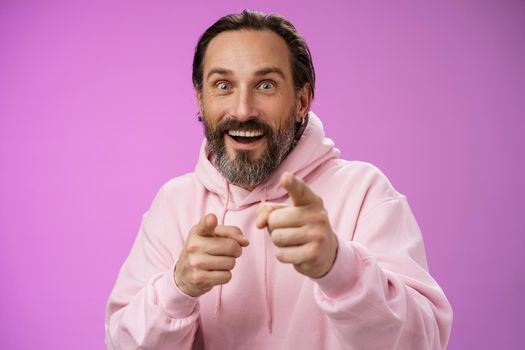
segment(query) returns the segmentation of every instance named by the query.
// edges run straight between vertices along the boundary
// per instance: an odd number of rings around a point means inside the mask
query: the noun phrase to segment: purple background
[[[431,271],[447,293],[455,313],[449,349],[520,349],[525,315],[524,235],[523,222],[524,177],[525,43],[525,1],[403,1],[333,2],[229,1],[227,5],[205,0],[179,6],[176,1],[71,2],[67,1],[2,1],[0,8],[0,349],[103,349],[103,306],[136,234],[141,218],[159,187],[170,178],[193,170],[202,137],[190,74],[193,50],[199,34],[219,16],[246,8],[281,13],[296,25],[310,44],[318,76],[318,90],[312,109],[323,119],[328,134],[342,151],[344,158],[370,161],[384,171],[399,191],[407,195],[424,234]]]

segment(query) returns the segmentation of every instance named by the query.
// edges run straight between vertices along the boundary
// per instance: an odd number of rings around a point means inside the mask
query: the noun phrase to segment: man
[[[331,349],[440,349],[446,347],[451,326],[452,312],[446,297],[428,272],[421,234],[404,196],[396,192],[383,174],[368,163],[341,160],[332,141],[324,137],[321,121],[310,111],[315,85],[315,76],[309,50],[293,26],[280,16],[245,11],[220,19],[202,35],[196,49],[193,68],[193,79],[206,138],[194,173],[175,178],[162,187],[144,218],[132,251],[123,266],[108,303],[106,315],[106,345],[111,349]]]

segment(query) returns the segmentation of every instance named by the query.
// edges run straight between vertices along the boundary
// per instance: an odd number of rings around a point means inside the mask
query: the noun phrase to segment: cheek
[[[203,105],[205,113],[216,121],[220,119],[227,114],[230,109],[231,105],[231,99],[223,96],[219,97],[215,96],[211,96],[204,101]]]
[[[201,108],[202,115],[206,120],[209,124],[215,127],[219,122],[221,118],[221,116],[225,113],[221,112],[221,105],[216,103],[212,101],[207,101],[204,103],[202,103]]]
[[[279,128],[286,124],[291,116],[295,116],[294,113],[295,109],[294,106],[289,99],[277,99],[270,101],[265,101],[265,104],[260,103],[260,110],[264,112],[265,119],[267,119],[267,122],[274,128]]]

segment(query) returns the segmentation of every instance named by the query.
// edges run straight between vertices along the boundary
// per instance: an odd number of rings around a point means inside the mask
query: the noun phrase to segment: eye
[[[259,84],[258,88],[262,90],[269,90],[274,88],[275,86],[275,84],[273,82],[269,81],[264,81]]]
[[[230,88],[230,84],[228,82],[224,81],[220,81],[215,85],[218,90],[221,91],[228,91]]]

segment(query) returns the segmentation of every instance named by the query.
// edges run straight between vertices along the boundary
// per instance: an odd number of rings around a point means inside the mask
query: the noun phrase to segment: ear
[[[300,122],[303,117],[305,117],[310,110],[312,99],[312,94],[311,85],[307,82],[297,93],[297,97],[296,114],[297,122]]]
[[[201,89],[197,89],[196,92],[196,97],[198,104],[199,109],[199,113],[202,117],[203,113],[203,104],[202,95],[202,91]]]

